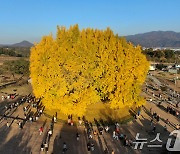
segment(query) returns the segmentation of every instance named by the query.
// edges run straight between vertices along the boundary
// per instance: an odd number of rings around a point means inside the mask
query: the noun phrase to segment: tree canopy
[[[153,49],[151,48],[147,48],[149,49],[145,49],[143,52],[146,56],[149,61],[164,62],[170,62],[179,61],[178,54],[178,52],[174,52],[173,50],[168,49],[164,49],[160,50],[160,49],[153,51]]]
[[[30,68],[33,91],[36,97],[42,98],[42,101],[46,108],[51,109],[57,109],[66,114],[73,114],[79,116],[83,116],[89,104],[94,104],[100,101],[104,103],[108,103],[112,109],[122,108],[126,106],[130,107],[134,106],[140,106],[144,103],[144,99],[140,97],[141,87],[145,80],[149,65],[149,64],[142,52],[140,46],[134,46],[130,43],[127,43],[125,39],[117,36],[108,28],[104,30],[93,29],[89,28],[80,30],[77,24],[67,29],[64,27],[57,27],[57,34],[56,39],[53,39],[52,35],[44,36],[40,42],[33,47],[32,46],[30,57]]]

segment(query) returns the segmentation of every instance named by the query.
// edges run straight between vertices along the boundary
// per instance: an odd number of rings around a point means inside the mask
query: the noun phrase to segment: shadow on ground
[[[0,132],[1,136],[0,134],[0,153],[5,154],[15,154],[13,153],[22,154],[30,154],[31,152],[31,147],[28,147],[27,145],[32,136],[29,136],[25,138],[27,139],[23,139],[24,137],[24,132],[23,130],[19,130],[18,134],[17,134],[13,136],[9,139],[7,140],[8,133],[9,134],[12,130],[14,128],[8,128],[5,124],[2,128],[1,126]]]

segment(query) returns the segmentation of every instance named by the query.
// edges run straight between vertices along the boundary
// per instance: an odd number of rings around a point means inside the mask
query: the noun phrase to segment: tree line
[[[143,52],[146,56],[149,61],[164,62],[173,62],[177,61],[175,62],[180,62],[179,53],[180,52],[175,52],[172,50],[168,49],[160,50],[155,50],[154,52],[152,48],[148,48],[148,49],[143,50]]]

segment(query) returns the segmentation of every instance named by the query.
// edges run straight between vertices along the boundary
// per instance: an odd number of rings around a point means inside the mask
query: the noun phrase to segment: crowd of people
[[[158,122],[160,121],[160,115],[155,112],[153,112],[152,117],[153,118]]]
[[[180,112],[172,107],[168,106],[167,105],[166,111],[171,114],[178,117],[179,118],[180,118],[179,115],[180,117],[179,113]]]
[[[20,97],[16,100],[12,102],[7,103],[4,107],[3,112],[2,110],[3,115],[1,119],[0,120],[2,120],[2,119],[7,121],[7,124],[6,122],[7,127],[8,127],[12,126],[10,125],[15,121],[13,120],[18,121],[17,124],[20,129],[22,129],[26,122],[33,122],[37,121],[42,114],[44,109],[44,106],[41,104],[40,99],[36,99],[35,97],[30,94],[22,97]],[[19,115],[14,117],[13,118],[13,113],[21,106],[23,106],[23,113],[24,117],[19,117]],[[10,98],[6,98],[8,99],[12,98],[13,100],[12,96],[15,96],[13,95],[7,95],[11,97]],[[8,119],[14,119],[10,122],[9,122],[10,120]]]
[[[132,147],[133,145],[133,140],[127,137],[127,135],[123,134],[120,130],[120,125],[117,121],[114,125],[114,128],[107,125],[108,124],[103,125],[96,122],[98,121],[95,121],[96,127],[98,129],[93,129],[93,126],[91,122],[88,122],[86,119],[85,124],[85,129],[87,133],[87,138],[88,142],[87,143],[87,147],[88,151],[94,151],[95,149],[94,141],[96,140],[97,136],[102,136],[101,140],[102,139],[105,140],[104,133],[108,133],[108,134],[112,133],[112,139],[116,140],[120,140],[124,146],[127,146]],[[104,148],[104,153],[110,153],[114,154],[114,150],[112,149],[113,150],[108,149],[107,145],[104,146],[107,148]],[[106,143],[106,141],[103,142]]]
[[[11,93],[13,94],[2,95],[1,98],[2,101],[12,99],[14,99],[19,95],[15,93]]]
[[[113,135],[112,135],[115,140],[121,140],[122,141],[124,146],[132,146],[133,144],[133,140],[128,138],[127,135],[126,135],[121,132],[120,131],[120,125],[117,121],[114,126]]]
[[[42,142],[41,147],[41,151],[49,152],[48,151],[49,147],[49,143],[51,138],[53,134],[54,124],[55,123],[57,122],[57,114],[56,112],[55,116],[52,117],[49,128],[46,132],[45,135],[45,137]],[[44,126],[41,126],[39,129],[40,134],[41,136],[44,130]]]
[[[85,131],[87,135],[87,141],[88,139],[87,144],[87,150],[90,151],[94,151],[95,149],[95,147],[93,138],[94,136],[94,138],[98,135],[96,130],[93,129],[93,127],[92,123],[87,121],[87,120],[84,119],[85,125]]]
[[[95,128],[92,123],[87,121],[83,118],[78,117],[78,120],[79,126],[85,126],[85,131],[87,135],[87,150],[90,151],[94,151],[96,147],[96,138],[100,136],[99,135],[103,136],[106,133],[112,134],[112,139],[115,141],[120,141],[124,146],[131,147],[133,146],[133,139],[129,138],[126,134],[122,133],[120,129],[121,128],[119,123],[117,121],[114,125],[114,127],[111,127],[107,125],[97,125],[97,122],[95,122],[96,126]],[[15,102],[11,103],[10,103],[4,107],[5,109],[4,115],[4,119],[7,119],[8,114],[13,111],[21,105],[23,105],[23,112],[24,116],[23,120],[19,119],[17,123],[20,129],[24,129],[23,128],[24,125],[27,121],[31,123],[37,121],[41,115],[42,115],[44,110],[44,106],[41,104],[41,100],[36,98],[30,94],[26,96]],[[52,118],[49,128],[46,130],[44,130],[44,126],[39,127],[39,133],[40,135],[44,134],[44,136],[42,141],[40,150],[43,151],[48,152],[50,140],[53,134],[54,125],[57,121],[57,112]],[[150,112],[152,115],[151,123],[153,132],[156,132],[156,127],[157,126],[153,125],[153,121],[159,122],[161,118],[159,114],[156,112],[152,112],[152,108],[151,107]],[[166,111],[171,114],[175,116],[179,117],[179,111],[174,108],[170,106],[167,106]],[[69,115],[67,120],[67,124],[71,127],[75,125],[72,115]],[[65,153],[68,149],[67,143],[63,142],[62,148],[62,152]],[[15,95],[8,95],[8,97],[2,97],[2,100],[9,99],[13,99],[17,96]],[[79,142],[80,138],[80,133],[77,131],[75,135],[77,142]],[[136,117],[140,115],[140,111],[139,109],[135,115]],[[155,96],[159,97],[161,100],[163,96],[160,94]],[[10,127],[11,124],[7,121],[7,127]],[[179,129],[180,125],[178,124],[175,128]],[[173,94],[171,97],[175,97],[178,96]],[[107,148],[105,148],[106,153],[108,151],[110,152]],[[169,122],[167,118],[166,123],[167,125]],[[166,124],[163,129],[167,129]],[[111,153],[113,154],[115,150],[112,150]],[[177,102],[176,108],[178,108],[178,104]],[[148,89],[145,90],[148,92]],[[81,124],[84,122],[84,125]],[[14,117],[17,118],[18,120],[18,117]],[[103,139],[105,139],[104,136]]]

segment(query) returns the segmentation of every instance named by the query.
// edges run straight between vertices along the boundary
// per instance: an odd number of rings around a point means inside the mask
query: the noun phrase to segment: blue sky
[[[7,43],[14,43],[19,42],[23,40],[27,40],[31,42],[38,42],[43,35],[47,35],[51,33],[56,34],[56,26],[61,25],[69,27],[70,25],[78,23],[81,29],[88,27],[103,29],[110,27],[114,32],[120,35],[128,35],[153,31],[161,30],[165,31],[170,30],[180,32],[180,0],[0,0],[0,44]]]

